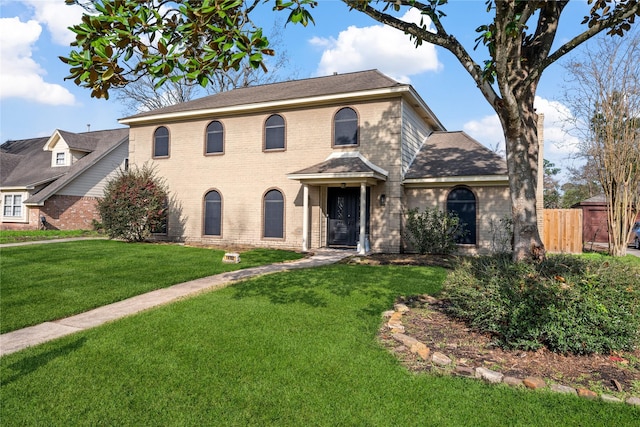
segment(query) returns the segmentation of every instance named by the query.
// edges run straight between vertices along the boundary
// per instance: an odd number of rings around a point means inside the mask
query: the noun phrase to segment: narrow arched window
[[[221,236],[221,227],[222,203],[220,194],[216,191],[212,190],[205,195],[204,214],[204,235]]]
[[[457,239],[456,243],[463,244],[476,244],[476,199],[474,193],[470,190],[462,187],[453,189],[449,194],[447,200],[447,211],[456,213],[463,225],[463,230],[466,231],[465,235]]]
[[[267,192],[264,197],[263,210],[263,236],[267,238],[283,238],[284,234],[284,199],[282,193],[279,191],[274,189]]]
[[[334,138],[333,142],[334,146],[345,146],[358,145],[358,120],[357,113],[352,108],[346,107],[339,110],[334,117]]]
[[[222,124],[218,121],[213,121],[207,126],[206,143],[206,154],[216,154],[224,152],[224,133]]]
[[[155,130],[154,134],[154,138],[153,157],[169,157],[169,130],[165,127],[160,127]]]
[[[285,147],[285,123],[283,117],[277,114],[273,114],[265,121],[265,141],[264,150],[283,150]]]

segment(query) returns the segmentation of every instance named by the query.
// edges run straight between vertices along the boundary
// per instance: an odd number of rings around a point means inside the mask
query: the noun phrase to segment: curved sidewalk
[[[322,249],[315,252],[313,256],[294,261],[267,265],[228,272],[202,278],[160,289],[101,307],[76,315],[51,322],[47,322],[0,335],[0,357],[8,354],[77,332],[98,326],[102,324],[180,299],[204,291],[218,289],[248,278],[295,269],[315,267],[335,263],[355,253],[351,251]]]

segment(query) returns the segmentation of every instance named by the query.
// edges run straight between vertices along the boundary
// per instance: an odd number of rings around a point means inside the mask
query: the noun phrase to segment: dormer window
[[[55,162],[56,166],[65,166],[65,153],[63,152],[58,152],[57,154],[56,152],[56,157]]]

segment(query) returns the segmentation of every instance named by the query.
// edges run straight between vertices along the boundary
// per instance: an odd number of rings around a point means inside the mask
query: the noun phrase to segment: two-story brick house
[[[510,212],[506,166],[501,158],[462,132],[448,132],[414,89],[373,70],[238,89],[125,118],[119,122],[129,126],[129,160],[137,165],[152,164],[168,185],[171,195],[167,239],[224,245],[252,245],[310,250],[321,247],[342,247],[393,253],[404,250],[403,225],[406,210],[411,208],[438,207],[460,212],[470,232],[461,248],[472,253],[488,249],[490,244],[489,220],[502,218]]]

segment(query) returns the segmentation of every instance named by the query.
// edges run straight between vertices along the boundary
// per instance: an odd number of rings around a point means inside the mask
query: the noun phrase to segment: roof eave
[[[416,99],[425,110],[437,121],[426,105],[415,93],[408,84],[400,86],[369,90],[308,97],[229,106],[225,107],[193,110],[152,115],[141,117],[132,117],[120,119],[119,123],[127,125],[139,125],[164,121],[196,119],[203,117],[209,117],[213,115],[222,115],[229,114],[246,113],[264,110],[268,110],[297,107],[308,105],[315,105],[326,104],[338,101],[352,101],[383,98],[392,95],[397,95],[410,94],[411,97]]]
[[[388,177],[376,172],[350,172],[346,173],[323,173],[301,174],[288,174],[286,178],[293,180],[297,180],[304,184],[315,185],[354,185],[364,183],[375,185],[380,181],[386,181]]]
[[[473,176],[462,176],[442,177],[420,178],[411,178],[403,180],[403,185],[408,188],[429,187],[439,187],[460,184],[464,184],[472,186],[504,186],[508,185],[508,175],[477,175]]]

